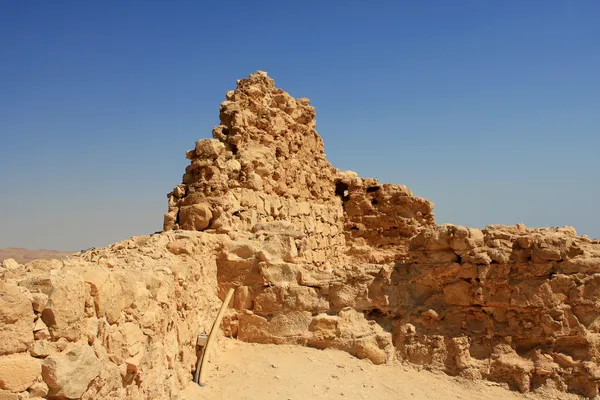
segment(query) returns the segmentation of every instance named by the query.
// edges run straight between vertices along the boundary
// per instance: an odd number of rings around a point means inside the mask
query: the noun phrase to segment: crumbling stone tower
[[[213,129],[213,139],[201,139],[186,155],[191,161],[183,177],[183,182],[169,194],[169,210],[164,219],[164,230],[183,229],[222,233],[237,231],[250,231],[263,223],[284,222],[306,235],[306,240],[297,246],[305,262],[340,266],[348,262],[345,257],[349,244],[354,248],[350,253],[367,258],[376,261],[394,260],[396,252],[384,251],[398,247],[405,253],[407,240],[425,226],[434,226],[433,204],[427,200],[416,197],[404,186],[381,184],[373,179],[361,179],[352,171],[342,172],[332,167],[326,158],[322,139],[315,130],[315,111],[307,98],[296,99],[274,85],[274,81],[264,72],[259,71],[238,82],[236,90],[227,92],[227,100],[220,105],[221,124]],[[374,247],[380,249],[377,255],[371,253]]]

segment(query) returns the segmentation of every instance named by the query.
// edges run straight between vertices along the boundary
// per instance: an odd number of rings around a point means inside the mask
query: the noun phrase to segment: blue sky
[[[334,166],[387,182],[404,184],[436,204],[437,221],[480,227],[494,223],[552,226],[572,225],[581,233],[600,237],[600,23],[600,2],[593,0],[563,1],[338,1],[174,2],[130,1],[76,2],[59,0],[50,2],[3,2],[0,6],[0,246],[78,250],[160,230],[169,192],[180,181],[186,165],[185,153],[197,139],[210,136],[226,91],[235,88],[235,81],[259,69],[268,71],[278,86],[298,97],[310,97],[317,110],[317,129],[324,139],[327,155]]]

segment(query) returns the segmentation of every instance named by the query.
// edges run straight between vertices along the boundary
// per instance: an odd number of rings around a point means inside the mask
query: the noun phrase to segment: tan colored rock
[[[14,392],[19,392],[27,390],[35,381],[41,372],[41,365],[40,360],[36,359],[25,353],[18,354],[13,354],[4,356],[0,356],[0,388]]]
[[[209,205],[202,203],[204,204],[196,204],[181,207],[179,211],[179,224],[182,229],[195,230],[201,231],[209,227],[212,216],[212,213]]]
[[[19,395],[16,394],[8,391],[0,390],[0,400],[20,400]]]
[[[84,315],[87,292],[85,284],[79,275],[71,272],[59,272],[53,271],[49,273],[32,277],[20,283],[31,291],[42,293],[48,296],[48,302],[42,313],[42,319],[46,325],[50,328],[51,334],[55,337],[64,337],[70,340],[76,340],[79,336],[79,323]]]
[[[238,336],[241,340],[263,343],[274,343],[278,344],[289,343],[306,343],[309,333],[308,329],[312,318],[310,312],[297,312],[281,313],[269,320],[255,315],[244,315],[240,316],[240,324]]]
[[[42,293],[32,293],[32,299],[33,297],[32,306],[34,311],[38,312],[42,312],[46,306],[48,302],[48,297],[46,294]]]
[[[46,358],[42,365],[42,374],[44,381],[48,386],[50,395],[75,399],[79,398],[84,394],[92,380],[96,378],[100,373],[102,369],[102,365],[96,356],[92,347],[84,344],[70,344],[64,352],[56,355],[52,355]]]
[[[322,314],[314,318],[310,326],[311,336],[308,342],[310,346],[318,348],[334,348],[346,351],[359,357],[368,359],[375,364],[382,364],[392,359],[392,344],[391,335],[383,330],[380,326],[365,319],[363,314],[357,312],[350,307],[340,311],[337,317]]]
[[[123,310],[131,305],[135,297],[135,290],[133,282],[131,282],[131,278],[119,272],[112,272],[107,269],[102,269],[97,268],[85,268],[83,279],[91,288],[91,293],[94,299],[98,318],[106,317],[107,321],[112,324],[117,322],[121,318],[121,314]]]
[[[2,268],[6,269],[8,271],[17,271],[21,269],[21,265],[15,260],[12,258],[7,258],[2,261]]]
[[[55,353],[59,351],[55,343],[47,340],[36,340],[31,347],[30,352],[31,356],[42,358],[46,357],[51,354]]]
[[[194,250],[194,244],[188,240],[184,240],[180,239],[169,243],[167,247],[170,252],[175,255],[183,255],[181,254],[191,255]]]
[[[33,328],[34,314],[31,306],[31,302],[17,285],[0,281],[0,355],[26,351],[29,345],[33,340]]]
[[[163,227],[164,231],[171,230],[178,228],[177,219],[177,217],[179,209],[178,208],[170,210],[168,213],[165,213],[163,219]]]
[[[30,396],[37,397],[45,398],[48,394],[49,393],[49,389],[47,385],[43,381],[39,380],[40,381],[37,381],[29,388],[29,392]]]
[[[83,325],[82,331],[83,333],[87,338],[88,343],[91,344],[95,341],[98,335],[98,328],[99,322],[98,318],[94,317],[91,317],[86,319],[84,324]]]
[[[38,270],[20,278],[22,287],[2,282],[1,298],[16,297],[27,314],[17,321],[27,321],[27,331],[32,340],[34,329],[37,340],[30,344],[28,355],[44,359],[44,383],[36,381],[28,391],[17,394],[21,397],[44,396],[70,398],[150,398],[169,398],[177,393],[189,379],[189,368],[195,364],[195,339],[198,329],[208,331],[217,312],[218,306],[215,258],[220,239],[202,233],[190,232],[171,232],[149,236],[137,237],[112,245],[107,248],[90,250],[56,264],[48,263],[48,269]],[[71,324],[77,334],[77,343],[70,343],[65,336],[56,338],[57,326],[51,327],[52,337],[44,320],[48,309],[62,303],[63,297],[57,295],[67,281],[75,282],[74,288],[83,283],[84,294],[81,305],[81,318]],[[166,248],[168,244],[177,241],[192,243],[189,254],[175,255]],[[190,325],[186,338],[174,332],[171,323],[177,326]],[[73,356],[73,346],[85,346],[87,355],[77,350]],[[87,377],[87,371],[97,371],[99,365],[101,370],[97,377]],[[121,335],[119,343],[111,333],[112,326]],[[16,324],[0,324],[0,331],[13,328]],[[0,311],[19,312],[19,307],[10,306]],[[42,316],[37,319],[32,307],[43,310]],[[174,378],[163,379],[166,370],[172,370]],[[68,321],[68,314],[62,314],[61,319]],[[72,380],[72,374],[82,379]],[[184,340],[178,345],[179,335]],[[135,386],[143,380],[142,387]],[[94,350],[86,345],[93,344]],[[78,368],[86,371],[80,374]],[[22,351],[28,350],[24,345]]]

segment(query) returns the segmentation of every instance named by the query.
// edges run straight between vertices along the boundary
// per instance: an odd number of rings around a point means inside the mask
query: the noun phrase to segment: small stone
[[[48,329],[46,325],[42,320],[41,318],[38,318],[35,322],[33,330],[34,332],[43,331],[47,331]]]
[[[42,293],[32,293],[33,300],[32,301],[32,306],[34,311],[38,312],[42,312],[46,306],[48,301],[48,297],[46,294]]]
[[[35,357],[43,358],[57,351],[56,347],[53,343],[46,340],[35,340],[33,344],[30,349],[30,354]]]
[[[186,190],[186,186],[182,184],[180,184],[174,189],[173,193],[176,197],[181,198],[181,197],[185,196]]]
[[[217,157],[224,152],[225,148],[224,144],[219,141],[215,139],[201,139],[196,142],[195,149],[196,153],[199,158],[206,159],[213,159]]]
[[[186,158],[190,160],[191,160],[197,157],[197,155],[195,149],[191,150],[186,151]]]
[[[231,159],[225,163],[225,167],[229,175],[229,173],[239,172],[241,170],[241,166],[240,162],[234,159]]]
[[[34,333],[34,337],[36,341],[41,340],[49,339],[50,337],[50,333],[48,329],[46,327],[46,329],[38,331]]]
[[[7,270],[10,271],[16,271],[20,269],[21,265],[15,260],[11,258],[9,258],[2,261],[2,267]]]
[[[41,381],[37,381],[29,388],[29,392],[30,396],[39,397],[43,398],[47,396],[49,391],[48,387],[45,382]]]

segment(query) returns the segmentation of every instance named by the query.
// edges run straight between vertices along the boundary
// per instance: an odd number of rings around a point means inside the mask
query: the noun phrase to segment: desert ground
[[[292,400],[311,399],[343,399],[348,400],[371,399],[404,399],[427,400],[441,399],[482,400],[552,399],[569,400],[582,399],[579,396],[551,391],[543,393],[523,394],[508,390],[499,384],[483,381],[472,382],[448,376],[399,364],[389,365],[374,365],[367,360],[360,360],[344,352],[331,349],[322,350],[290,345],[271,345],[246,343],[230,339],[226,339],[216,355],[209,359],[205,386],[201,388],[193,384],[186,390],[187,399],[288,399]]]
[[[11,258],[22,264],[25,264],[34,260],[39,259],[60,259],[72,254],[72,252],[67,252],[52,250],[41,249],[39,250],[33,250],[21,248],[0,248],[0,262],[6,259]]]

